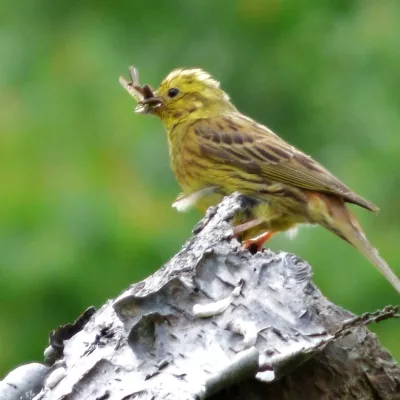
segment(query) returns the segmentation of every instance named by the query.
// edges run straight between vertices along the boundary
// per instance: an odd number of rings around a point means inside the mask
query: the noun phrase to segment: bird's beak
[[[152,93],[152,95],[144,98],[143,100],[139,102],[135,109],[136,114],[137,113],[151,113],[157,108],[161,106],[163,101],[162,98]]]
[[[155,108],[160,107],[162,104],[162,98],[158,96],[156,96],[156,93],[151,89],[149,85],[144,85],[141,89],[143,95],[143,99],[139,102],[135,109],[136,114],[137,113],[151,113],[153,112]]]

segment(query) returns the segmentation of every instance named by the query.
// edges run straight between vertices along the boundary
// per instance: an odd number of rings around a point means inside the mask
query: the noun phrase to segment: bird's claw
[[[255,254],[258,252],[265,250],[263,248],[264,243],[268,241],[274,234],[276,232],[272,232],[268,231],[254,238],[246,240],[243,243],[243,248],[247,249],[250,253]]]

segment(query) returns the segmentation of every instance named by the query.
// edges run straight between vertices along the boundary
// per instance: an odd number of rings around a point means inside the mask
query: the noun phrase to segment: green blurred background
[[[356,210],[372,242],[400,276],[399,241],[400,157],[400,1],[359,0],[309,1],[286,0],[153,1],[145,2],[19,0],[1,3],[0,19],[0,376],[20,363],[41,359],[50,329],[73,320],[89,305],[99,306],[133,282],[148,276],[178,251],[200,216],[195,212],[181,215],[170,207],[179,189],[169,168],[166,136],[159,120],[133,114],[134,102],[117,82],[132,63],[140,69],[142,82],[156,86],[173,67],[200,66],[214,74],[240,110],[268,125],[293,144],[316,157],[357,192],[381,206],[379,216]],[[356,251],[321,228],[303,228],[294,242],[281,235],[271,241],[271,249],[295,252],[312,264],[315,281],[328,298],[357,314],[398,302],[398,297],[387,281]],[[400,327],[397,321],[387,321],[372,328],[395,357],[400,360]]]

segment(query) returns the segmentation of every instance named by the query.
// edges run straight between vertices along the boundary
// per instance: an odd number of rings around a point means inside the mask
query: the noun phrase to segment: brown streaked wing
[[[248,172],[259,174],[270,180],[313,191],[328,193],[338,195],[348,202],[353,203],[372,211],[379,210],[375,205],[362,198],[353,192],[331,173],[310,157],[290,145],[267,128],[239,114],[235,114],[228,116],[224,116],[198,120],[191,127],[196,133],[202,155],[223,163],[228,163]]]

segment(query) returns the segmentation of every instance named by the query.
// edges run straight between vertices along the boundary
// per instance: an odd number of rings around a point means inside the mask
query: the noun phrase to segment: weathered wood
[[[175,257],[149,278],[133,285],[115,300],[110,300],[94,314],[77,334],[74,326],[67,329],[75,333],[69,340],[65,340],[65,330],[52,336],[55,349],[47,349],[48,360],[58,357],[41,393],[36,396],[37,400],[71,400],[190,399],[201,398],[224,399],[336,399],[400,399],[400,367],[380,345],[376,337],[363,326],[372,321],[398,316],[397,308],[389,307],[381,312],[357,317],[328,301],[312,283],[310,267],[296,256],[268,251],[254,255],[243,249],[233,236],[229,221],[242,202],[240,195],[232,195],[215,208],[209,210],[206,217],[195,229],[193,236]]]

